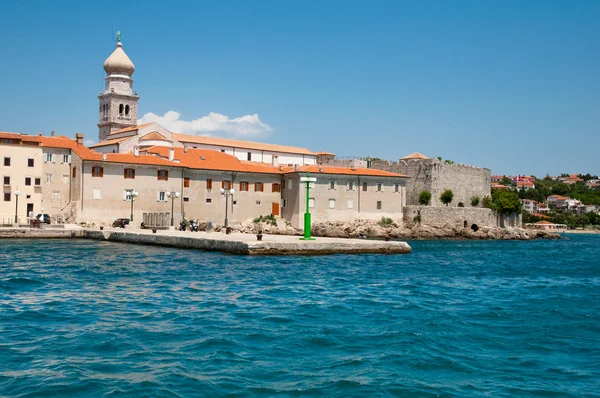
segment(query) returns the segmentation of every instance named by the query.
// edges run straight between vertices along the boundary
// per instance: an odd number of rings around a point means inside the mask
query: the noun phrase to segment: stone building
[[[456,164],[425,156],[418,153],[414,153],[401,159],[397,162],[375,160],[370,162],[371,168],[407,175],[410,178],[407,183],[407,205],[417,205],[420,192],[427,189],[431,194],[431,206],[444,206],[439,197],[444,190],[449,189],[453,191],[454,199],[449,206],[457,206],[460,202],[466,207],[471,205],[471,198],[476,197],[481,198],[491,195],[490,180],[490,169],[461,164]]]

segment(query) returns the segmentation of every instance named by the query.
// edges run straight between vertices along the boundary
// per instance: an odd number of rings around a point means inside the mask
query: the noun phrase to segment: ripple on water
[[[246,257],[163,248],[88,241],[37,241],[35,253],[30,250],[32,241],[4,240],[0,251],[0,395],[13,396],[329,396],[336,397],[359,396],[593,396],[600,388],[600,273],[598,236],[577,236],[567,241],[512,242],[412,241],[413,253],[406,256]]]

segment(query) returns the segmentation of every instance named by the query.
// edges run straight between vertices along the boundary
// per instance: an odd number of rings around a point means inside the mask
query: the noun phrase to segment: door
[[[273,202],[272,205],[272,214],[275,216],[279,216],[279,203],[275,202]]]
[[[33,211],[34,207],[33,203],[27,203],[27,217],[33,218],[34,216],[35,218],[35,214],[33,214]]]

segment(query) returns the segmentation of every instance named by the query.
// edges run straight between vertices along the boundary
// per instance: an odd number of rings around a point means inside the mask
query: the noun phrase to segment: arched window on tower
[[[124,109],[124,105],[122,104],[120,104],[119,107],[119,114],[123,114]]]
[[[130,106],[128,105],[126,105],[125,108],[125,114],[128,115],[129,115],[130,110]]]

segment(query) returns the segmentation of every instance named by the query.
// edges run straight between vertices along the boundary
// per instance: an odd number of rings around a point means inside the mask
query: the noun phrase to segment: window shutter
[[[103,177],[103,167],[101,167],[100,170],[100,177]]]
[[[127,200],[127,190],[124,190],[123,193],[123,199],[124,201]]]
[[[72,155],[68,155],[67,159],[69,164],[72,163]]]
[[[56,155],[54,154],[52,154],[52,163],[55,163],[56,159]]]
[[[127,168],[124,168],[124,172],[123,177],[126,178],[127,178]]]
[[[132,169],[132,178],[135,178],[135,169]]]
[[[160,191],[157,191],[157,202],[161,201],[160,200]]]

